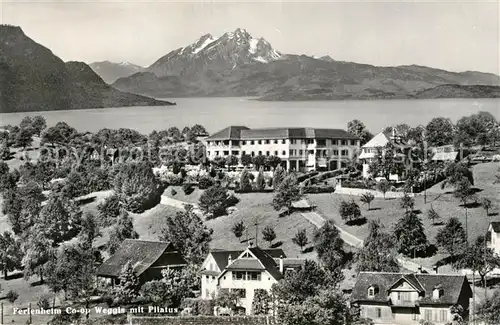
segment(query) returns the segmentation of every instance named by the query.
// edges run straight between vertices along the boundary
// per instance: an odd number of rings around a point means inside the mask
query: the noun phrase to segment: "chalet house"
[[[431,150],[432,156],[431,160],[437,162],[454,162],[458,160],[460,158],[459,151],[456,150],[454,145],[443,145],[445,146],[432,147]]]
[[[451,307],[458,305],[462,306],[467,316],[469,308],[469,300],[473,295],[466,276],[433,274],[395,273],[375,272],[360,272],[352,293],[351,302],[360,306],[362,317],[370,319],[376,324],[392,324],[413,325],[419,324],[422,319],[437,325],[445,324],[452,321],[452,312]]]
[[[496,254],[500,256],[500,221],[495,221],[497,222],[490,222],[487,233],[486,237],[487,239],[487,243],[488,247],[492,249]]]
[[[117,284],[119,281],[119,277],[122,269],[129,261],[132,265],[135,272],[139,278],[141,283],[162,278],[161,270],[171,268],[181,268],[186,267],[187,263],[179,252],[175,249],[171,243],[165,242],[136,240],[134,239],[126,239],[114,254],[100,265],[97,272],[97,276],[105,279],[112,284]]]
[[[369,172],[369,166],[376,158],[380,147],[382,150],[382,155],[386,154],[384,148],[390,143],[391,143],[397,146],[403,144],[399,136],[396,134],[394,128],[392,133],[383,131],[377,134],[369,141],[361,147],[361,152],[357,159],[362,163],[362,174],[364,178],[368,178],[371,176]],[[411,163],[404,153],[397,152],[396,155],[401,162],[402,166],[402,170],[406,171],[411,167]],[[396,174],[391,174],[389,178],[392,180],[399,181],[403,177],[405,173],[404,172],[400,175]]]
[[[245,251],[234,251],[214,250],[209,253],[202,265],[202,270],[201,275],[202,279],[201,290],[202,298],[207,299],[215,298],[221,289],[237,290],[240,295],[240,307],[250,315],[255,289],[263,289],[269,292],[273,284],[278,282],[283,276],[286,271],[301,268],[304,264],[305,260],[296,258],[286,258],[284,252],[280,249],[264,250],[256,246],[249,246]]]

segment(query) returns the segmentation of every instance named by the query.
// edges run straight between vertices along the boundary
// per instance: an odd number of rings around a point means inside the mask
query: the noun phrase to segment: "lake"
[[[250,127],[291,127],[346,128],[347,122],[353,119],[360,119],[374,133],[387,126],[402,123],[411,125],[426,124],[434,117],[442,116],[451,118],[454,123],[462,116],[487,110],[500,120],[500,99],[446,99],[408,100],[316,101],[270,102],[257,101],[246,98],[172,98],[168,100],[176,102],[178,106],[158,107],[137,107],[58,111],[19,113],[0,113],[0,125],[18,124],[24,116],[43,115],[46,119],[49,126],[63,120],[80,131],[96,131],[103,128],[133,128],[144,134],[154,130],[166,129],[172,126],[182,127],[197,124],[204,125],[208,132],[214,132],[230,125],[244,125]]]

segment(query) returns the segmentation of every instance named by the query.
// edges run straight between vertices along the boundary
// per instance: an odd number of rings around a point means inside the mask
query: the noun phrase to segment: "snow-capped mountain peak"
[[[238,66],[255,62],[267,63],[279,59],[282,55],[272,47],[270,43],[263,38],[255,38],[246,30],[242,28],[237,28],[236,30],[225,33],[219,37],[213,37],[210,33],[203,36],[190,45],[172,51],[154,63],[154,64],[147,69],[159,76],[175,75],[178,76],[188,74],[204,73],[209,70],[222,71],[226,69],[233,69]]]

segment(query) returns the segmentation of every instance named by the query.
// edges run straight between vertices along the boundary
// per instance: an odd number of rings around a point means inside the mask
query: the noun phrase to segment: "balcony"
[[[419,306],[419,301],[403,300],[395,300],[389,299],[389,304],[393,307],[408,307],[413,308]]]

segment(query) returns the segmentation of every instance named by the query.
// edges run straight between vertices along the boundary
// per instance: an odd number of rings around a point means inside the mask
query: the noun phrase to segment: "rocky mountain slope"
[[[133,106],[167,105],[171,103],[129,93],[124,93],[108,85],[84,63],[78,62],[71,62],[65,63],[48,49],[37,43],[25,35],[21,28],[8,25],[0,25],[0,113],[51,110],[80,109],[91,108]]]
[[[440,85],[500,85],[500,77],[496,75],[470,71],[459,73],[419,66],[381,67],[351,62],[337,61],[329,56],[315,58],[304,55],[283,54],[272,47],[266,40],[253,38],[248,32],[242,29],[227,33],[216,39],[209,33],[192,44],[172,51],[148,67],[145,72],[119,79],[112,85],[121,90],[158,97],[183,96],[256,96],[264,100],[358,99],[405,98],[423,98],[431,92],[423,92]],[[461,96],[466,93],[455,87],[446,91],[442,95],[451,98]],[[481,91],[475,92],[478,96],[495,97],[496,91],[486,88]],[[437,91],[446,89],[438,87]],[[470,90],[466,92],[470,96]]]
[[[89,65],[95,73],[97,73],[106,83],[111,84],[120,78],[130,76],[136,73],[141,72],[145,70],[145,68],[128,62],[124,62],[116,63],[108,61],[102,61],[100,62],[94,62]]]

